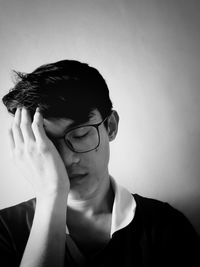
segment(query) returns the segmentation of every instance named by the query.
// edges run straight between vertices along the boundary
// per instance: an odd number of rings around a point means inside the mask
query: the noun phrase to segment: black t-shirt
[[[136,209],[134,218],[128,226],[114,233],[107,246],[94,258],[87,258],[84,266],[103,267],[109,266],[138,267],[142,267],[157,266],[162,267],[166,266],[170,267],[175,266],[198,266],[200,250],[199,249],[199,239],[193,227],[183,214],[166,203],[156,200],[147,198],[134,194],[136,205]],[[35,210],[36,200],[32,199],[27,201],[0,211],[0,266],[7,266],[12,267],[19,266],[30,232]],[[77,266],[76,261],[70,253],[66,241],[66,266]]]

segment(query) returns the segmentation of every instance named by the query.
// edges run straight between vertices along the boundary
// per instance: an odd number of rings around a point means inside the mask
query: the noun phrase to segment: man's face
[[[44,119],[44,125],[47,135],[53,137],[52,141],[53,140],[57,140],[54,143],[66,167],[67,172],[69,177],[70,185],[70,195],[76,198],[82,198],[86,199],[91,197],[104,187],[108,180],[109,175],[108,173],[109,151],[109,138],[108,133],[103,123],[99,127],[100,144],[97,149],[84,153],[77,153],[70,150],[65,141],[63,137],[64,133],[74,125],[74,121],[67,119]],[[95,124],[99,123],[103,120],[100,114],[96,109],[92,114],[92,115],[88,122],[82,125]]]

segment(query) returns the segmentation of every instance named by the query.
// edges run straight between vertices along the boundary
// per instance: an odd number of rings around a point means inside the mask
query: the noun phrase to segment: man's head
[[[76,61],[64,60],[58,62],[41,66],[31,73],[27,74],[17,73],[19,79],[15,86],[8,94],[3,97],[3,101],[9,112],[14,114],[17,107],[25,107],[33,117],[36,108],[38,107],[44,118],[44,127],[47,134],[54,143],[66,167],[70,180],[71,191],[78,197],[87,198],[95,194],[108,183],[109,142],[113,140],[116,136],[119,117],[116,111],[112,111],[112,103],[109,97],[109,90],[103,78],[97,70],[83,63]],[[98,132],[93,128],[89,131],[91,137],[93,133],[98,133],[99,143],[97,147],[93,146],[97,139],[93,139],[92,144],[80,145],[79,140],[79,136],[89,132],[84,128],[88,125],[99,125],[97,128]],[[84,151],[87,153],[77,153],[77,149],[86,149],[93,148],[91,151]],[[66,141],[72,142],[75,137],[74,152]],[[74,133],[74,128],[79,127]],[[103,124],[100,123],[105,120]]]
[[[31,73],[27,73],[27,74],[16,72],[18,78],[16,85],[12,88],[8,94],[3,97],[3,101],[9,112],[14,114],[17,107],[26,107],[33,117],[36,108],[39,107],[44,118],[68,118],[81,123],[88,121],[91,111],[97,109],[103,118],[109,115],[112,109],[112,103],[109,97],[109,91],[104,79],[96,69],[84,63],[71,60],[62,60],[54,63],[43,65],[38,68]]]

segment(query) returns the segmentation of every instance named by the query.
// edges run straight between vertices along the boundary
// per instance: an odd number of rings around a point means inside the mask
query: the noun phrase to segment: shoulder
[[[22,224],[25,219],[26,221],[27,222],[32,223],[32,221],[34,214],[36,201],[34,197],[33,199],[28,200],[18,204],[5,208],[0,210],[0,223],[4,225],[10,226],[12,228],[13,224],[14,225]]]
[[[144,197],[137,194],[133,194],[134,198],[136,202],[136,211],[135,218],[136,224],[141,226],[141,231],[146,238],[151,241],[152,246],[157,247],[162,256],[162,251],[166,251],[170,254],[175,256],[174,257],[179,255],[178,259],[180,260],[181,256],[187,263],[192,257],[198,257],[199,242],[199,238],[194,228],[191,223],[185,215],[181,212],[167,203],[154,199]]]
[[[179,230],[183,229],[188,231],[195,232],[192,225],[188,219],[182,212],[175,208],[170,205],[169,203],[154,199],[145,197],[142,196],[137,194],[133,194],[133,196],[136,202],[136,211],[138,216],[142,219],[144,223],[147,222],[147,223],[152,225],[153,226],[171,229],[171,230],[179,228]]]
[[[164,222],[166,223],[171,222],[173,225],[177,222],[181,222],[186,224],[190,224],[189,220],[186,217],[182,212],[175,208],[170,205],[169,203],[165,202],[155,199],[145,197],[137,194],[133,194],[133,196],[136,202],[137,207],[137,211],[145,220],[145,218],[153,221]]]
[[[0,258],[2,262],[6,263],[6,266],[19,266],[24,249],[27,242],[32,224],[34,214],[35,206],[35,198],[30,200],[26,201],[10,207],[5,208],[0,211]]]
[[[138,211],[142,216],[154,219],[162,219],[164,215],[165,216],[169,218],[168,216],[182,217],[183,215],[182,213],[170,205],[169,203],[165,202],[155,199],[142,196],[137,194],[133,194],[133,196],[136,202]]]
[[[1,215],[3,216],[15,213],[15,214],[18,213],[18,214],[22,213],[26,211],[33,210],[35,209],[36,199],[34,198],[32,199],[30,199],[26,201],[13,205],[9,207],[4,208],[0,210],[0,217]]]

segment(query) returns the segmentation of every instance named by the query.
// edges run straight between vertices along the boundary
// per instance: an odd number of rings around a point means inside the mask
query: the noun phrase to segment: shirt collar
[[[111,184],[113,188],[115,196],[113,206],[112,214],[111,231],[110,235],[112,236],[115,232],[127,226],[133,219],[135,214],[136,204],[134,197],[132,195],[127,189],[120,185],[111,177]]]
[[[113,234],[117,231],[127,226],[133,219],[135,214],[136,204],[135,200],[131,193],[125,188],[117,183],[114,179],[114,178],[110,176],[111,181],[111,185],[113,189],[115,195],[114,200],[112,212],[111,229],[110,236],[112,237]],[[69,234],[69,230],[66,224],[66,234]]]

